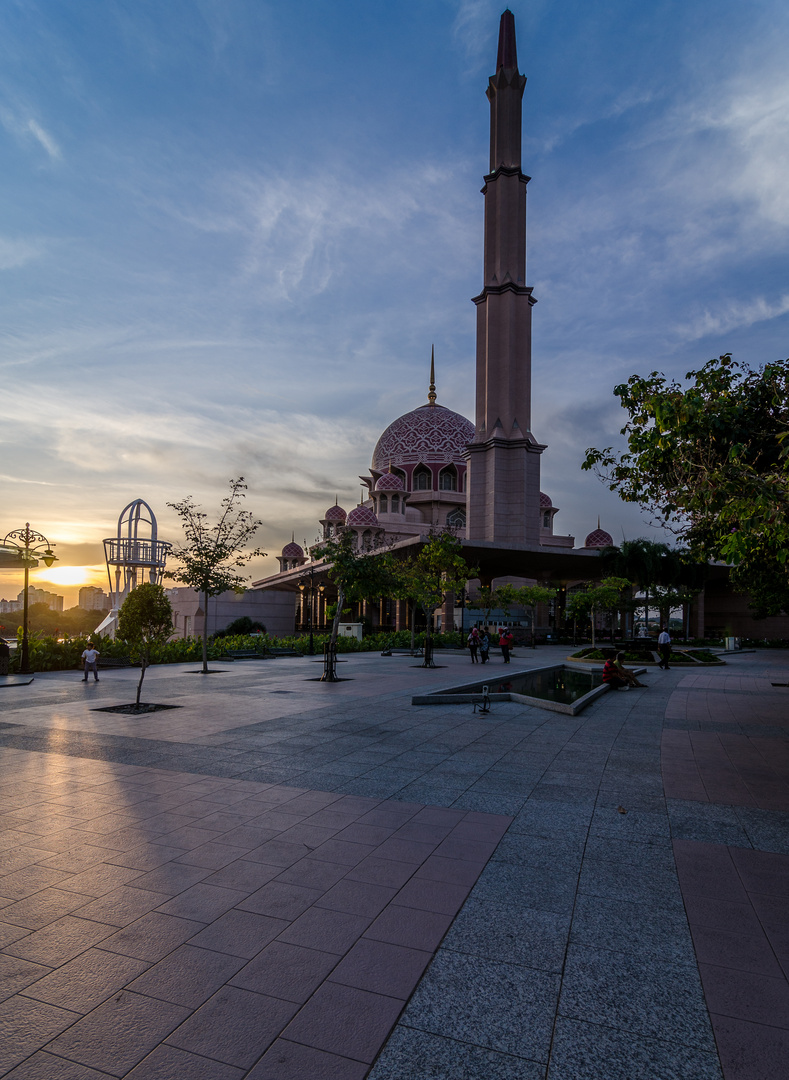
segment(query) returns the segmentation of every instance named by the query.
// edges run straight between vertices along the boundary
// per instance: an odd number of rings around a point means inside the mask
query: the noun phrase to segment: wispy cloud
[[[778,300],[772,303],[761,297],[745,302],[729,302],[722,304],[718,310],[706,309],[693,320],[677,327],[677,332],[680,336],[689,340],[696,340],[710,335],[724,333],[735,329],[748,327],[756,323],[770,320],[789,313],[789,294],[785,294]]]
[[[3,105],[0,109],[0,124],[22,144],[29,143],[31,138],[42,148],[52,160],[59,160],[63,157],[61,150],[55,139],[35,118],[30,116],[24,108],[13,109]]]

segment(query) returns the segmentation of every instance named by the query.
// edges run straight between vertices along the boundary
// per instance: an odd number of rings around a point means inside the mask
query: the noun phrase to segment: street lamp
[[[30,568],[38,565],[39,557],[49,568],[57,559],[52,550],[52,546],[44,535],[31,529],[28,522],[23,529],[18,529],[8,533],[4,539],[3,544],[15,548],[24,566],[23,619],[23,633],[21,651],[20,674],[30,674],[29,659],[28,618],[29,604],[28,585]]]
[[[302,574],[298,587],[302,595],[302,601],[307,595],[308,601],[309,655],[313,657],[314,653],[313,623],[314,625],[313,612],[314,598],[316,591],[315,579],[316,573],[314,566],[310,565],[308,569]],[[322,584],[317,587],[317,591],[322,595],[326,586]]]

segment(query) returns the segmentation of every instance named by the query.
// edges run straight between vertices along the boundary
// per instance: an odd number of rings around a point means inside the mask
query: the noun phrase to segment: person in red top
[[[629,689],[628,684],[618,671],[616,665],[614,652],[607,652],[602,677],[604,683],[617,690],[622,689]]]
[[[513,644],[514,638],[510,630],[503,627],[500,632],[499,644],[502,654],[504,663],[507,664],[510,662],[510,650]]]

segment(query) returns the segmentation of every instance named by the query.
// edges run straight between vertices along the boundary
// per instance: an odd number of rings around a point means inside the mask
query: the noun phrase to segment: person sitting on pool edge
[[[616,652],[615,666],[617,674],[626,681],[628,685],[632,687],[645,688],[646,684],[641,683],[633,670],[624,667],[625,651]]]
[[[612,689],[619,690],[628,690],[629,686],[628,682],[619,672],[616,665],[616,653],[612,650],[607,650],[604,655],[606,657],[602,675],[603,683],[609,685]]]

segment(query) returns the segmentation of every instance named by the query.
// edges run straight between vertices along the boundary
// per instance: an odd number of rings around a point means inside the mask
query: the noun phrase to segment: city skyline
[[[0,402],[0,536],[28,521],[54,544],[61,563],[31,572],[31,584],[63,594],[71,607],[83,583],[107,588],[100,545],[131,498],[152,504],[164,539],[179,540],[178,522],[166,504],[191,494],[212,514],[234,475],[247,477],[249,510],[266,522],[258,540],[270,556],[249,568],[254,579],[275,572],[275,556],[292,535],[311,542],[334,495],[350,509],[379,434],[394,418],[426,399],[431,345],[435,344],[438,401],[470,418],[474,400],[474,297],[482,284],[482,176],[488,166],[486,80],[492,72],[501,3],[406,3],[380,10],[349,2],[282,9],[248,0],[90,7],[46,1],[1,12],[0,134],[6,159],[0,215],[0,271],[5,279]],[[786,356],[789,201],[786,191],[789,12],[775,1],[743,6],[702,1],[638,10],[620,0],[600,14],[579,3],[514,3],[520,65],[528,78],[524,101],[524,169],[529,175],[528,283],[534,287],[534,434],[549,446],[542,460],[542,485],[560,509],[556,530],[582,539],[600,521],[615,538],[659,534],[579,466],[586,446],[615,444],[624,417],[610,391],[631,374],[660,370],[677,378],[725,350],[752,366]],[[0,595],[18,595],[21,572],[0,571]]]

